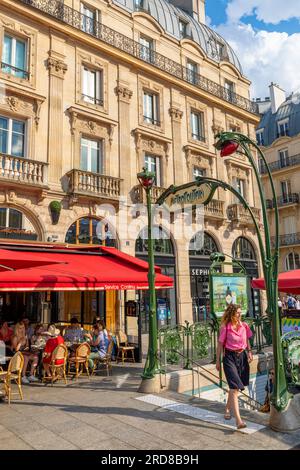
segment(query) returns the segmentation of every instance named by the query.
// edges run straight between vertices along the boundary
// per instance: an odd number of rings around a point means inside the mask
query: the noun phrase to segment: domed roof
[[[256,130],[263,129],[263,138],[264,146],[268,146],[272,144],[279,136],[278,131],[278,122],[288,119],[288,136],[292,137],[300,133],[300,93],[296,93],[287,98],[287,100],[283,103],[279,107],[276,113],[272,114],[272,110],[271,107],[266,111],[261,120]]]
[[[242,73],[242,67],[234,51],[223,38],[209,27],[199,22],[183,10],[170,4],[168,0],[147,0],[146,5],[149,13],[160,25],[167,33],[179,40],[181,39],[179,24],[179,20],[186,22],[192,39],[197,43],[209,58],[219,63],[224,60],[228,61],[232,64]],[[130,12],[136,11],[134,0],[112,0],[112,3],[125,9]]]

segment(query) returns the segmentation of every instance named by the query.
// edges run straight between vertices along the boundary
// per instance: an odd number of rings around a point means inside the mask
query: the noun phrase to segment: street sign
[[[195,183],[189,187],[185,187],[186,185],[174,189],[174,191],[169,193],[164,202],[169,206],[170,210],[175,210],[181,207],[192,206],[192,205],[203,204],[208,200],[211,195],[212,189],[210,185],[204,184],[198,185]]]

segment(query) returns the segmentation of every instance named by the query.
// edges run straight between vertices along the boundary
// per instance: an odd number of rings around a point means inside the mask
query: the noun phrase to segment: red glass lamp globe
[[[227,141],[223,143],[221,150],[221,157],[225,157],[233,154],[238,149],[239,145],[237,142],[231,141]]]

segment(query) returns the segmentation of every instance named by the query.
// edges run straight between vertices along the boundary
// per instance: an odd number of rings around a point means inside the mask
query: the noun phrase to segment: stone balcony
[[[141,185],[138,185],[133,188],[132,195],[133,202],[137,204],[146,204],[146,195]],[[154,186],[152,189],[152,193],[151,202],[154,204],[157,200],[163,193],[166,189],[161,187]]]
[[[0,176],[1,186],[6,185],[7,182],[10,187],[12,183],[25,185],[29,187],[40,189],[48,189],[48,163],[29,159],[22,157],[17,157],[5,154],[0,154]]]
[[[238,224],[239,225],[254,225],[250,214],[248,210],[241,204],[235,204],[229,205],[227,211],[228,219],[233,222]],[[251,209],[258,224],[261,222],[261,213],[260,209],[252,207],[251,208]]]
[[[74,169],[67,173],[69,181],[68,193],[73,195],[74,197],[79,196],[93,196],[96,198],[101,198],[113,200],[118,200],[121,194],[121,179],[96,173]]]
[[[220,200],[212,199],[210,203],[204,206],[204,216],[208,218],[219,220],[221,220],[225,219],[224,203],[225,202]]]

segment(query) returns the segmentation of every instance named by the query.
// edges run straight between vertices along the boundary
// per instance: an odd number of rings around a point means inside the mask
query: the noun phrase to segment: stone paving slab
[[[23,387],[24,400],[14,399],[10,407],[6,402],[0,401],[0,449],[54,449],[133,450],[137,449],[150,450],[159,450],[246,449],[256,450],[275,449],[288,449],[300,445],[300,432],[288,434],[274,432],[267,427],[249,436],[210,423],[198,421],[191,416],[187,416],[135,399],[142,396],[137,391],[142,370],[138,365],[114,366],[114,373],[113,377],[99,376],[93,377],[89,380],[83,376],[77,381],[70,381],[66,387],[62,382],[46,386],[35,384]],[[219,413],[223,411],[223,405],[169,392],[162,397]],[[243,411],[243,417],[263,425],[267,424],[268,416],[255,412]]]

